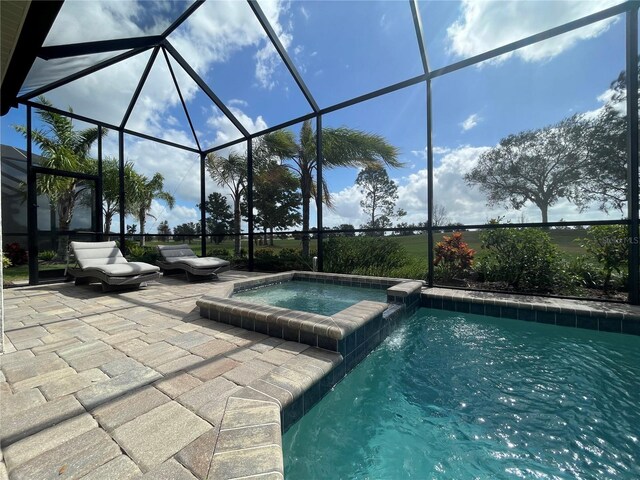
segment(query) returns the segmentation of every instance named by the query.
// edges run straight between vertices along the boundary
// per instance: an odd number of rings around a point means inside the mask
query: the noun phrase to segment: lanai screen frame
[[[434,166],[432,132],[433,122],[431,80],[436,78],[617,15],[625,14],[626,20],[627,155],[628,181],[627,219],[621,220],[522,223],[517,226],[542,228],[559,226],[628,225],[629,240],[637,238],[640,226],[638,103],[638,12],[640,4],[637,0],[630,0],[615,6],[435,70],[430,69],[417,0],[409,0],[424,73],[414,77],[324,108],[320,108],[256,0],[246,0],[313,112],[251,134],[166,38],[203,4],[205,0],[196,0],[161,35],[53,46],[41,48],[39,56],[46,59],[120,50],[128,51],[18,97],[17,102],[27,107],[27,211],[29,266],[29,284],[38,284],[36,203],[36,169],[32,162],[31,124],[33,108],[50,111],[81,121],[118,132],[120,176],[120,245],[125,244],[124,135],[127,134],[191,152],[200,155],[201,250],[206,253],[205,182],[205,160],[207,154],[247,142],[247,213],[249,270],[254,269],[253,166],[252,140],[268,133],[283,129],[304,121],[316,119],[317,185],[322,184],[322,119],[324,115],[418,84],[423,84],[426,90],[427,144],[427,227],[410,229],[425,231],[427,235],[428,287],[434,287],[433,249],[433,207],[433,174]],[[152,52],[120,125],[113,125],[35,102],[34,98],[49,91],[148,50]],[[127,129],[126,125],[155,60],[161,51],[166,60],[197,147],[190,147]],[[178,63],[242,134],[242,138],[206,150],[202,149],[188,111],[169,61],[169,56]],[[628,264],[628,303],[640,305],[640,243],[630,241]],[[318,270],[323,272],[323,238],[326,233],[340,231],[324,229],[322,213],[322,189],[318,187],[316,195],[316,231],[302,231],[303,236],[317,235]],[[102,199],[102,140],[98,135],[98,173],[96,193],[98,205]],[[492,229],[514,227],[508,224],[465,225],[460,229]],[[98,238],[103,236],[102,208],[98,208],[96,214],[99,227]],[[79,176],[73,172],[55,171],[59,175]],[[397,231],[402,229],[390,228],[375,231]],[[356,232],[365,232],[370,230],[357,228]]]

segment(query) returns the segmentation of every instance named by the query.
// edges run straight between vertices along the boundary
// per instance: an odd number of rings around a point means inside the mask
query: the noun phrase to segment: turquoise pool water
[[[640,337],[484,317],[433,310],[421,309],[347,376],[343,381],[283,436],[285,472],[287,480],[340,479],[502,479],[519,478],[564,479],[640,479]]]
[[[237,293],[232,297],[253,303],[264,304],[330,316],[362,300],[368,300],[386,302],[386,290],[352,287],[337,285],[298,281],[294,281],[262,287]]]

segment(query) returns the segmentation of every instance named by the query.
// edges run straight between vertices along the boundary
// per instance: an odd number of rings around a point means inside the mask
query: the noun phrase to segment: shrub
[[[399,267],[394,268],[385,273],[385,276],[389,277],[398,278],[415,279],[424,280],[427,276],[428,268],[427,270],[428,264],[426,258],[417,258],[413,257],[408,259],[408,262]]]
[[[209,248],[211,249],[207,249],[206,256],[213,257],[222,258],[220,259],[230,260],[233,256],[232,252],[229,250],[222,248]]]
[[[587,238],[580,239],[583,247],[600,266],[603,274],[601,285],[604,291],[607,292],[612,288],[612,277],[615,271],[622,281],[626,273],[626,264],[628,260],[629,250],[629,241],[627,227],[623,225],[601,225],[599,226],[591,226],[587,231]]]
[[[42,261],[49,261],[53,260],[56,256],[56,252],[51,250],[47,250],[38,253],[38,259]]]
[[[582,255],[572,258],[568,263],[568,271],[572,278],[573,283],[585,288],[594,289],[601,288],[604,282],[604,277],[603,272],[599,265],[590,258]]]
[[[563,268],[563,264],[558,249],[552,242],[548,234],[540,229],[530,228],[504,228],[483,232],[480,236],[483,251],[478,260],[476,271],[481,281],[500,281],[505,282],[515,290],[545,292],[549,292],[563,288],[569,283]]]
[[[3,251],[1,255],[2,263],[2,267],[4,268],[8,268],[10,265],[11,267],[11,262],[9,258],[6,256],[5,255]]]
[[[475,251],[469,247],[467,243],[463,241],[461,232],[455,232],[450,236],[443,236],[443,240],[435,245],[435,251],[434,266],[438,267],[436,272],[440,280],[449,280],[460,277],[472,267]]]
[[[129,245],[127,241],[128,247],[128,252],[127,257],[129,261],[145,262],[146,263],[155,264],[155,263],[159,257],[156,247],[145,246],[141,246],[135,243],[130,244]]]
[[[274,271],[277,265],[277,256],[273,251],[265,249],[259,249],[254,251],[254,267],[259,270]]]
[[[324,270],[328,272],[380,276],[388,276],[391,272],[404,266],[410,262],[408,254],[402,245],[395,240],[384,237],[332,237],[324,242]]]
[[[254,252],[254,265],[256,269],[266,271],[310,270],[312,267],[312,259],[303,257],[299,250],[284,248],[277,253],[269,249],[259,249]]]
[[[11,265],[16,266],[26,264],[28,261],[28,255],[26,250],[21,247],[17,242],[5,245],[3,253],[10,261]]]

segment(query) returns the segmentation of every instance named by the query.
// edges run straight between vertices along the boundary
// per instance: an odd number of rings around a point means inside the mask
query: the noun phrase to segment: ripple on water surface
[[[640,479],[640,337],[606,333],[464,314],[463,318],[449,312],[422,309],[347,376],[333,391],[286,433],[283,440],[286,478],[303,480],[345,478],[371,479],[574,478]]]

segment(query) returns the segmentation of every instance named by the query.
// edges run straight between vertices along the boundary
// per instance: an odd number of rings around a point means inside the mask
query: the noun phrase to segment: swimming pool
[[[233,298],[245,301],[264,305],[268,305],[331,316],[362,300],[386,302],[386,293],[384,289],[353,287],[333,284],[315,283],[293,280],[288,282],[269,285],[234,293]]]
[[[435,310],[421,309],[367,358],[282,437],[287,479],[364,478],[381,479],[422,478],[640,478],[640,337],[613,334]]]

